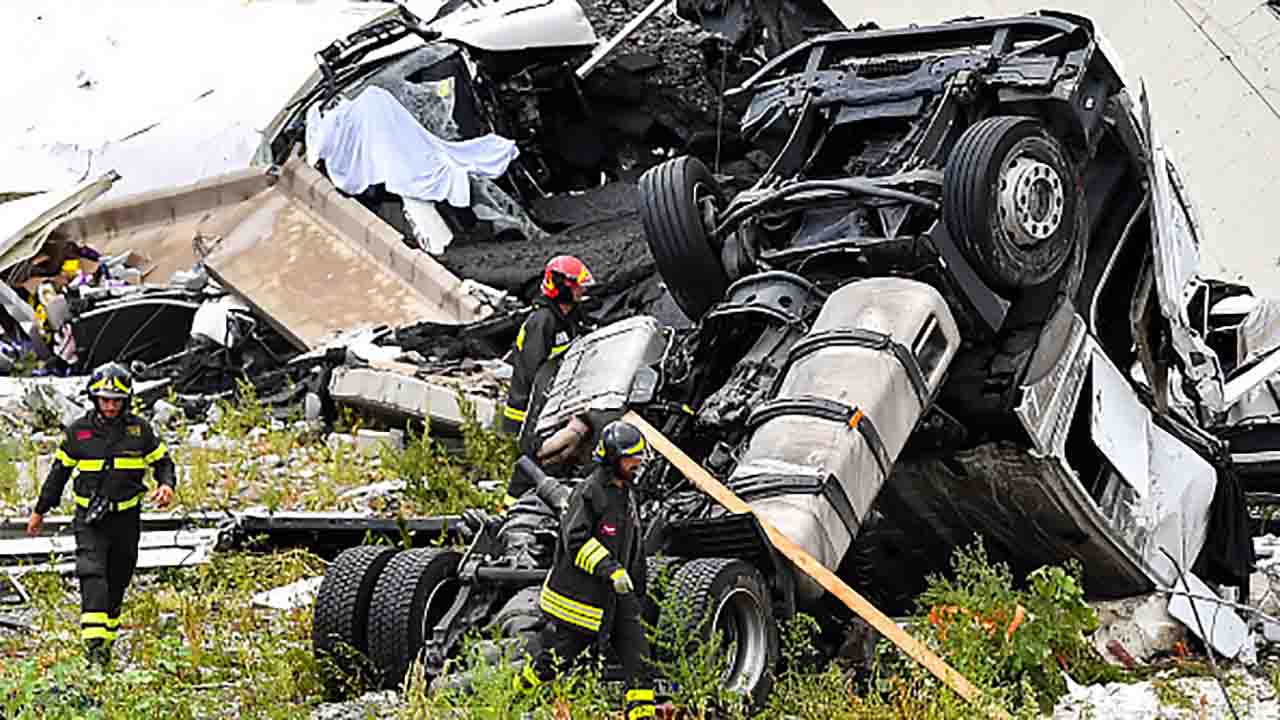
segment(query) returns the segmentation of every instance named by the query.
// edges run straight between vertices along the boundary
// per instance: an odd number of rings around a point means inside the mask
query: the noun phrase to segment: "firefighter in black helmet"
[[[622,420],[606,425],[594,454],[597,469],[573,490],[562,518],[552,568],[542,588],[539,607],[549,616],[537,658],[523,670],[517,681],[521,687],[529,690],[553,679],[565,666],[596,641],[609,640],[622,664],[627,683],[626,720],[655,717],[654,697],[648,664],[649,647],[641,622],[641,600],[645,591],[645,563],[639,518],[632,486],[646,455],[646,440],[636,427]]]
[[[81,637],[90,658],[102,665],[109,664],[111,647],[117,635],[125,591],[133,576],[138,555],[141,504],[147,489],[143,481],[147,468],[153,469],[158,483],[150,498],[161,509],[168,506],[174,496],[175,474],[172,459],[147,422],[129,412],[133,384],[130,372],[117,363],[109,363],[94,371],[87,389],[95,408],[67,428],[26,529],[29,536],[39,535],[45,514],[59,504],[67,480],[74,477],[76,568],[81,594]]]

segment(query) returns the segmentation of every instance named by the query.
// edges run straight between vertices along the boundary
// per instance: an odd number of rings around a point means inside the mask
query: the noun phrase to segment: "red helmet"
[[[571,300],[572,288],[591,286],[594,282],[593,277],[585,264],[576,257],[568,255],[563,255],[552,258],[548,263],[545,268],[542,290],[543,295],[554,300],[568,295]]]

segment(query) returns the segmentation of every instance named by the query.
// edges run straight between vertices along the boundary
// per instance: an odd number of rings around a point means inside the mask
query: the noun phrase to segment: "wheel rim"
[[[693,186],[693,204],[697,208],[705,236],[710,240],[716,225],[716,218],[719,210],[715,192],[704,183],[698,182]]]
[[[757,687],[768,668],[768,630],[761,599],[748,590],[739,588],[733,590],[722,598],[713,617],[713,631],[721,634],[722,647],[728,656],[729,661],[721,679],[727,688],[734,691],[751,692]]]
[[[420,636],[425,644],[431,640],[431,633],[435,625],[453,603],[459,588],[459,583],[456,578],[451,577],[440,582],[431,590],[423,611]]]
[[[998,212],[1001,226],[1015,244],[1024,247],[1032,247],[1050,238],[1060,227],[1065,208],[1064,181],[1052,166],[1026,155],[1017,155],[1001,169],[999,180]]]

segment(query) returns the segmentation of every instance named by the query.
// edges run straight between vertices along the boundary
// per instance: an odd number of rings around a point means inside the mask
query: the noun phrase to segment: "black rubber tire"
[[[699,631],[703,639],[710,639],[717,628],[726,631],[725,616],[715,617],[722,608],[731,616],[737,603],[745,603],[744,611],[759,614],[746,631],[753,635],[744,642],[739,638],[735,656],[726,672],[725,684],[737,686],[746,696],[753,708],[762,706],[773,686],[779,655],[779,634],[772,610],[771,595],[763,575],[752,565],[741,560],[721,558],[704,558],[690,561],[675,571],[668,591],[676,595],[675,605],[681,617],[700,624]],[[746,679],[736,678],[749,665],[756,667]],[[727,631],[723,641],[730,642]]]
[[[390,561],[375,586],[369,619],[369,655],[380,676],[384,688],[397,689],[424,645],[424,622],[434,625],[438,614],[447,610],[453,598],[438,598],[432,608],[433,618],[425,618],[428,602],[434,590],[443,583],[456,578],[456,572],[461,556],[455,551],[436,548],[423,548],[399,552]]]
[[[961,135],[946,164],[943,183],[943,213],[948,231],[982,278],[998,292],[1009,293],[1045,282],[1060,270],[1082,238],[1085,228],[1083,191],[1061,145],[1037,119],[1019,116],[995,116],[976,123]],[[1049,166],[1061,181],[1063,206],[1061,219],[1051,235],[1027,247],[1016,243],[1002,226],[1000,213],[1001,171],[1004,163],[1018,156],[1026,156]]]
[[[328,567],[316,597],[312,626],[313,650],[318,656],[332,654],[341,643],[347,645],[362,654],[368,654],[368,617],[370,601],[378,578],[396,551],[394,547],[366,545],[351,548],[341,553]]]
[[[718,249],[711,241],[698,202],[698,193],[709,192],[719,209],[723,207],[726,198],[709,169],[696,157],[682,156],[667,161],[646,171],[639,180],[640,203],[639,209],[646,239],[659,272],[676,302],[690,320],[696,321],[723,297],[729,283]]]

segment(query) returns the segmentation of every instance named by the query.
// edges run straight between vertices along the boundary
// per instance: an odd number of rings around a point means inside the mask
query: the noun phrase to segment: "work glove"
[[[611,574],[610,578],[613,584],[614,589],[617,594],[622,595],[629,594],[634,591],[634,584],[625,569],[620,568]]]

